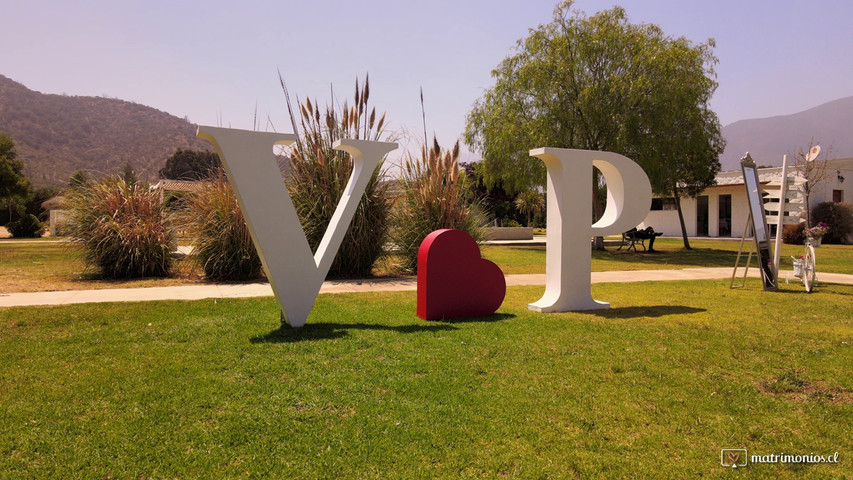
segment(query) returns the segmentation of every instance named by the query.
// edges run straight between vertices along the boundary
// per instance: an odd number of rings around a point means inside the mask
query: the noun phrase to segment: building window
[[[672,198],[653,198],[652,201],[650,210],[655,211],[672,211],[676,210],[676,205],[675,198],[671,197]]]
[[[832,201],[835,203],[842,203],[843,201],[843,190],[833,190],[832,195]]]

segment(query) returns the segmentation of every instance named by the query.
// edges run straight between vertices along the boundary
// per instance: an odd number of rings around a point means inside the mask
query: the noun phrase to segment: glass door
[[[732,208],[731,210],[732,203],[732,199],[731,195],[719,195],[719,237],[731,237]]]
[[[697,199],[697,231],[696,235],[702,237],[707,237],[709,234],[709,196],[699,196]]]

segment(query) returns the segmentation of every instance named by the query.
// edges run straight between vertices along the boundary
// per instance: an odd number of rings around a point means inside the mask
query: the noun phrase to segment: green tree
[[[515,206],[518,211],[527,215],[527,221],[526,226],[531,227],[531,215],[538,212],[545,208],[545,200],[542,194],[534,190],[526,190],[518,195],[515,200]]]
[[[545,185],[545,164],[528,157],[528,149],[543,146],[611,151],[624,154],[638,162],[649,176],[654,192],[662,195],[693,196],[712,183],[720,167],[718,157],[724,146],[717,117],[707,105],[717,85],[714,76],[713,40],[695,46],[688,39],[668,37],[656,25],[630,24],[623,8],[617,7],[589,17],[570,10],[574,2],[567,0],[557,6],[551,23],[534,28],[528,37],[519,41],[515,54],[502,61],[492,73],[496,83],[475,104],[468,116],[465,138],[467,144],[484,157],[478,169],[490,185],[500,181],[510,191],[526,190],[536,185]],[[597,215],[603,210],[599,195],[594,194],[593,205]],[[690,248],[685,234],[685,247]]]
[[[76,189],[90,187],[92,184],[92,180],[86,172],[82,170],[76,170],[72,175],[69,180],[68,187],[71,189]]]
[[[179,148],[167,159],[164,167],[159,170],[158,174],[160,178],[179,180],[193,179],[192,180],[215,178],[222,165],[218,155],[214,152],[195,150],[184,150]]]
[[[511,194],[507,192],[499,181],[487,188],[481,173],[476,169],[476,164],[472,163],[460,162],[460,166],[464,171],[467,178],[466,183],[471,192],[472,198],[477,200],[483,210],[483,214],[489,218],[499,223],[507,221],[521,221],[519,213],[515,207],[515,200],[517,193]]]
[[[13,139],[7,134],[0,132],[0,206],[8,209],[10,221],[13,211],[21,211],[31,193],[32,188],[29,180],[23,172],[24,163],[16,158],[17,153]]]

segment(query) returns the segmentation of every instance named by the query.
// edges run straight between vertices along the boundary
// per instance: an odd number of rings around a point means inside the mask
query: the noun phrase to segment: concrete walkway
[[[62,305],[86,303],[169,300],[196,300],[210,298],[236,298],[273,296],[269,283],[251,283],[247,284],[209,284],[161,287],[105,289],[0,294],[0,307],[48,305]],[[732,268],[691,268],[675,270],[649,270],[592,272],[592,283],[652,281],[726,279],[732,276]],[[416,278],[397,278],[342,281],[328,281],[323,284],[320,293],[352,293],[382,291],[416,291]],[[545,274],[506,275],[507,286],[545,285]],[[818,273],[819,282],[853,284],[853,275]],[[792,283],[798,282],[791,271],[782,271],[780,277],[784,280],[788,276]],[[754,268],[749,271],[750,277],[758,277],[758,270]]]

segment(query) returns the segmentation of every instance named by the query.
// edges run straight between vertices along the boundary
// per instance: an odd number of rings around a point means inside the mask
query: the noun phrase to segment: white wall
[[[720,229],[719,214],[719,199],[721,195],[731,195],[732,201],[731,238],[738,238],[742,237],[749,213],[748,202],[743,184],[742,185],[716,186],[703,191],[701,195],[709,197],[709,219],[708,232],[710,237],[718,237]],[[665,236],[678,236],[682,234],[677,211],[651,211],[639,228],[644,228],[651,226],[657,231],[663,232]],[[696,199],[684,198],[681,202],[687,236],[696,236],[697,230],[697,220]]]
[[[742,238],[749,213],[748,202],[743,184],[713,186],[703,191],[701,195],[709,197],[709,237],[719,237],[719,196],[729,194],[732,198],[732,213],[731,238]],[[831,202],[833,198],[833,190],[842,190],[842,202],[853,203],[853,159],[831,160],[827,166],[826,181],[812,192],[810,200],[811,209],[821,202]],[[668,236],[678,236],[682,234],[677,212],[673,210],[650,211],[647,217],[637,228],[645,228],[650,226]],[[697,235],[696,203],[695,199],[682,199],[681,204],[688,237]],[[778,186],[761,185],[765,191],[778,189]],[[845,178],[842,183],[838,178],[838,171]],[[731,176],[736,172],[730,172],[720,177]],[[770,172],[770,170],[760,170],[760,172]],[[790,170],[789,175],[794,173]]]

